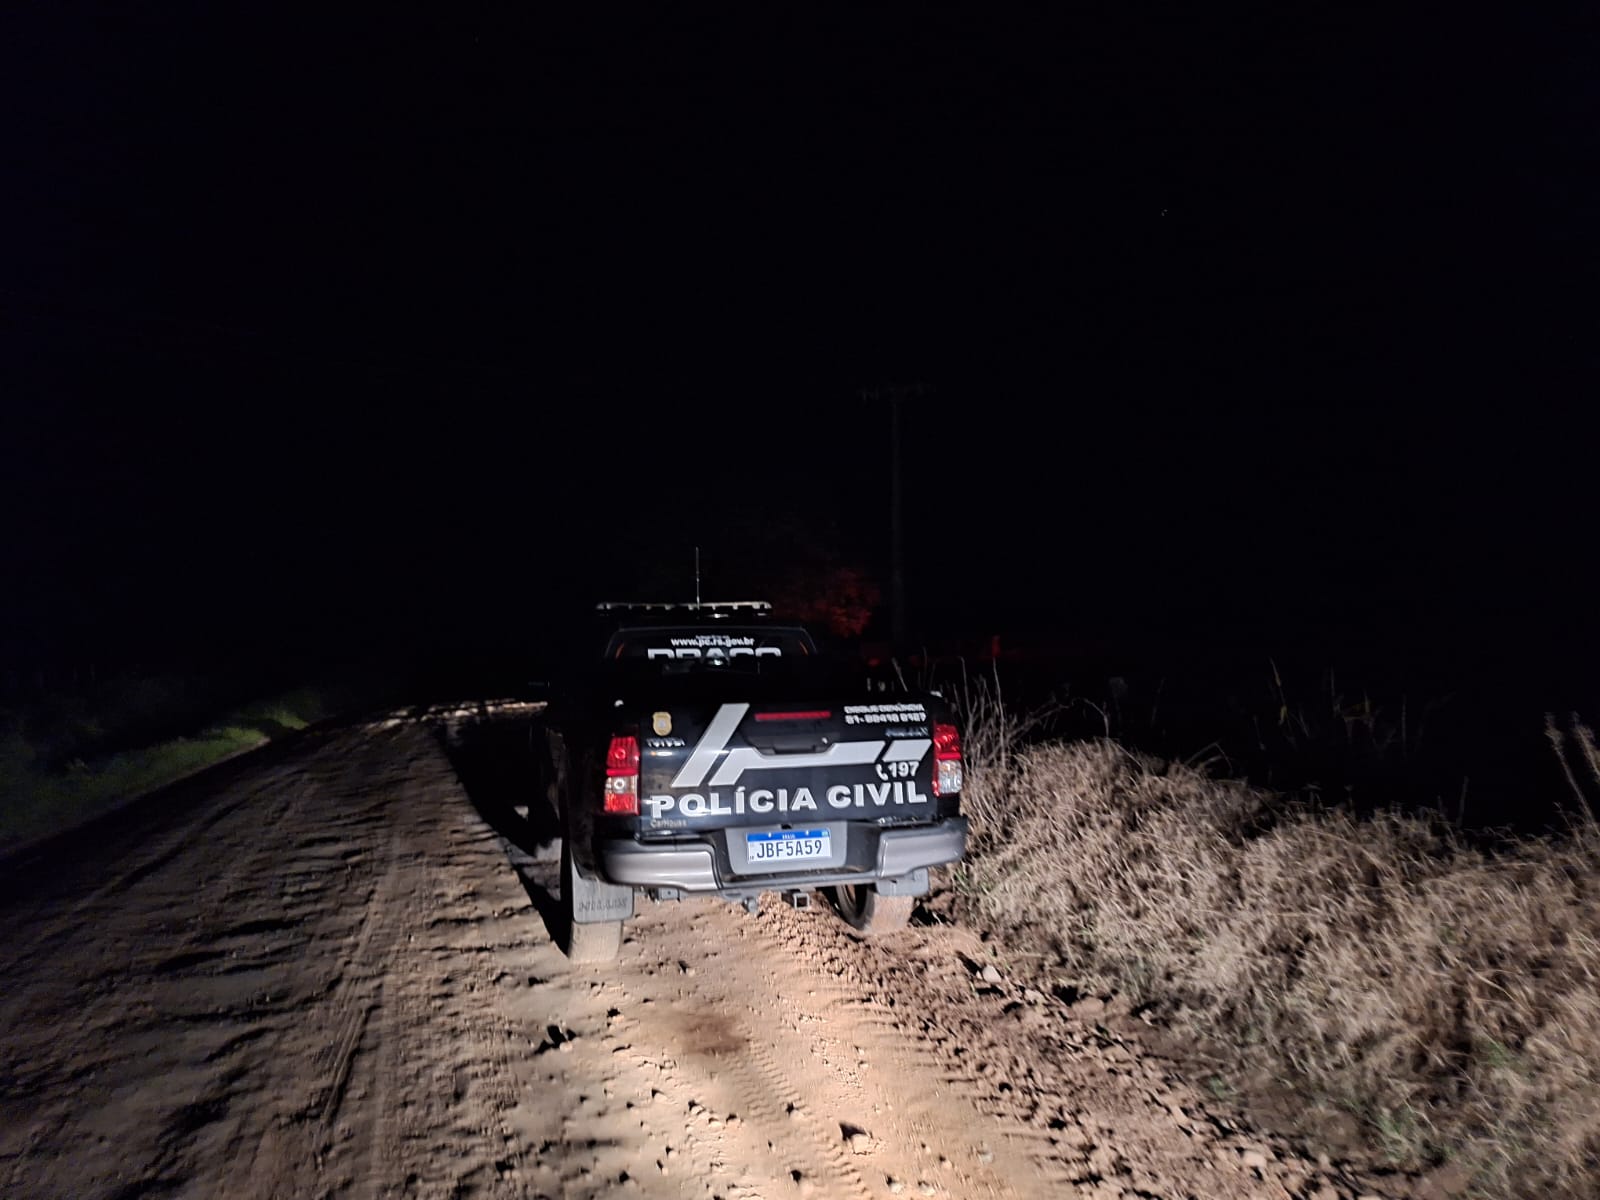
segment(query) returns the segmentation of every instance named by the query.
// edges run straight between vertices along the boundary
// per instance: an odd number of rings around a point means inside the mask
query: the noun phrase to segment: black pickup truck
[[[762,892],[776,892],[798,907],[808,907],[812,889],[828,888],[843,919],[869,934],[905,925],[914,897],[928,892],[928,868],[962,858],[968,830],[959,810],[962,770],[960,734],[950,709],[938,695],[872,690],[858,664],[830,660],[802,626],[773,622],[761,601],[671,605],[600,605],[609,632],[596,659],[553,693],[546,716],[548,795],[562,827],[562,892],[572,958],[594,960],[615,956],[638,893],[660,900],[713,895],[754,908]]]

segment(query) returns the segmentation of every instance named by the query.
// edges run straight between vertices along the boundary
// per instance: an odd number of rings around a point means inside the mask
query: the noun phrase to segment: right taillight
[[[640,767],[640,755],[637,737],[628,735],[612,737],[607,753],[604,807],[605,813],[623,815],[637,815],[639,811],[638,790]]]
[[[933,727],[933,740],[935,767],[933,789],[935,796],[947,796],[959,793],[963,785],[962,754],[959,732],[954,724],[936,722]]]

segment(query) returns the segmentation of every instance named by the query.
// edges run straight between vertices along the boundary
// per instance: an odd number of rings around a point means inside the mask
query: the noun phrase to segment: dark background
[[[5,17],[0,366],[5,658],[9,665],[513,654],[533,659],[583,604],[660,586],[704,546],[708,591],[749,591],[793,556],[819,555],[888,581],[889,425],[882,387],[919,385],[904,406],[909,623],[920,640],[1003,637],[1116,671],[1201,663],[1249,673],[1275,660],[1350,671],[1413,695],[1475,689],[1520,722],[1595,698],[1596,155],[1600,115],[1593,18],[1327,6],[1079,7],[1045,25],[1006,16],[621,13],[553,19],[526,9],[392,7],[369,16],[173,4],[154,13],[34,4]]]

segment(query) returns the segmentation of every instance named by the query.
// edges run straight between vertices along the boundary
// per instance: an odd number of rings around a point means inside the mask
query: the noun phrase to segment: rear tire
[[[577,869],[570,850],[570,838],[563,837],[561,841],[561,906],[566,928],[566,944],[564,948],[570,961],[588,963],[612,961],[618,957],[622,940],[622,920],[616,920],[587,923],[580,923],[573,919]]]
[[[874,885],[841,885],[832,889],[835,906],[845,922],[864,934],[872,936],[904,929],[908,924],[915,898],[911,896],[890,896],[881,894]]]
[[[569,923],[568,943],[566,949],[569,960],[576,963],[612,962],[619,956],[622,939],[622,921],[609,921],[592,924]]]

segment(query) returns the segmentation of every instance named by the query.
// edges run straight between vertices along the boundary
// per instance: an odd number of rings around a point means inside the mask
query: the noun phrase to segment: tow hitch
[[[782,899],[793,908],[802,911],[811,909],[811,892],[800,889],[792,889],[782,893]]]

